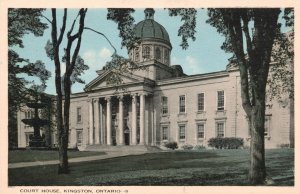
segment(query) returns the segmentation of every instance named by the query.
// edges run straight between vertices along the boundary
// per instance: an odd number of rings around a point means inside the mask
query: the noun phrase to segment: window
[[[162,114],[168,114],[168,97],[163,96],[162,99]]]
[[[139,61],[139,49],[137,48],[135,48],[135,61]]]
[[[198,111],[204,111],[204,93],[200,93],[199,95],[198,93]]]
[[[168,127],[167,126],[163,126],[162,129],[162,140],[168,140]]]
[[[82,116],[81,111],[81,107],[77,107],[77,121],[78,123],[82,122]]]
[[[34,118],[34,111],[28,110],[30,111],[26,111],[25,114],[25,119],[29,119]]]
[[[197,137],[200,138],[204,138],[204,124],[203,123],[201,124],[197,124]]]
[[[271,116],[270,115],[266,115],[265,118],[265,122],[264,126],[265,126],[264,132],[264,136],[270,136],[270,126]]]
[[[218,91],[217,94],[217,110],[224,110],[224,91],[222,90],[223,91]]]
[[[164,59],[166,64],[170,63],[169,62],[169,54],[168,50],[165,50],[164,53]]]
[[[216,137],[225,137],[224,128],[224,122],[217,122],[216,125]]]
[[[179,96],[179,112],[181,113],[185,113],[185,95],[181,95],[183,96]]]
[[[157,60],[161,60],[161,52],[160,48],[156,48],[155,53],[155,57]]]
[[[142,56],[146,59],[150,59],[150,48],[151,47],[148,46],[144,47],[144,56]]]
[[[77,130],[76,132],[76,136],[77,146],[81,146],[82,144],[83,137],[82,132],[82,130]]]
[[[185,125],[180,125],[179,128],[179,140],[184,140],[185,138]]]

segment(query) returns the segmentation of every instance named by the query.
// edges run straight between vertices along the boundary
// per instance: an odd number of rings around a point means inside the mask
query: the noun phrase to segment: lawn
[[[8,159],[9,163],[25,162],[44,161],[54,160],[58,160],[58,151],[48,150],[14,150],[8,152]],[[103,152],[81,152],[73,150],[72,151],[68,151],[68,154],[69,158],[73,158],[89,156],[100,155],[106,154]]]
[[[202,150],[200,151],[185,151],[165,152],[151,153],[140,155],[119,157],[95,161],[76,163],[71,163],[71,172],[67,175],[57,175],[57,166],[53,165],[30,167],[14,169],[9,169],[9,186],[24,185],[114,185],[192,185],[247,185],[247,171],[249,164],[249,150]],[[277,149],[275,150],[266,150],[266,159],[267,173],[274,181],[274,185],[281,185],[290,186],[294,185],[294,149]]]

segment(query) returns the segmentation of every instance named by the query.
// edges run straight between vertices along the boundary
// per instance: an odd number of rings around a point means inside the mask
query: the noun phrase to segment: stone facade
[[[105,145],[145,145],[160,146],[167,142],[175,141],[181,146],[186,144],[207,146],[207,141],[213,137],[243,137],[246,147],[250,142],[249,132],[246,115],[241,104],[240,78],[238,69],[229,64],[224,71],[187,76],[182,71],[180,65],[170,66],[170,55],[172,47],[166,30],[153,19],[154,9],[145,9],[146,18],[136,26],[136,33],[141,36],[142,41],[141,45],[129,51],[129,57],[141,66],[146,66],[145,70],[134,71],[132,75],[124,73],[122,77],[126,91],[117,94],[114,87],[106,83],[106,78],[111,75],[111,70],[102,70],[97,72],[99,76],[85,86],[85,92],[71,95],[70,116],[70,129],[69,148],[78,147],[83,149],[87,146],[96,144]],[[290,109],[288,100],[284,103],[279,103],[275,100],[267,103],[265,127],[265,142],[266,148],[278,147],[284,144],[290,144]],[[25,128],[21,121],[26,113],[19,111],[18,116],[19,147],[25,147],[30,133],[34,129]],[[55,128],[46,133],[49,140],[48,145],[53,146],[57,145],[56,130]]]

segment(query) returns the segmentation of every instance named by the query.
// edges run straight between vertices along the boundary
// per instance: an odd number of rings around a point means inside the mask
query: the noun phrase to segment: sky
[[[175,17],[168,16],[168,11],[163,9],[155,9],[154,20],[163,25],[169,34],[172,46],[171,57],[171,65],[180,64],[187,75],[199,74],[225,70],[228,60],[232,55],[229,53],[225,53],[220,47],[224,41],[224,37],[216,31],[217,30],[205,22],[208,18],[206,9],[199,9],[197,13],[195,41],[189,40],[189,48],[185,51],[179,46],[181,42],[181,37],[177,36],[179,27],[182,23],[179,16]],[[113,49],[103,37],[93,32],[85,30],[83,34],[81,46],[79,54],[84,60],[86,64],[90,67],[81,77],[87,84],[97,77],[96,70],[102,69],[106,62],[110,60],[113,53]],[[50,28],[47,28],[42,37],[36,37],[32,34],[25,35],[23,39],[24,48],[15,48],[20,56],[28,59],[32,62],[40,59],[44,62],[46,67],[52,74],[51,78],[47,81],[47,87],[45,92],[51,94],[55,94],[55,81],[54,62],[50,60],[47,56],[44,48],[47,42],[51,37]],[[115,22],[106,19],[107,9],[89,9],[86,15],[85,21],[85,25],[105,34],[117,50],[117,54],[128,57],[126,48],[121,48],[121,39]],[[135,24],[145,19],[144,13],[144,9],[136,9],[133,15],[135,19]],[[68,12],[67,26],[66,30],[68,30],[77,13],[78,9],[70,9]],[[85,85],[77,83],[72,86],[72,93],[82,92]],[[62,10],[57,10],[58,14],[57,18],[59,29],[61,25]],[[47,9],[43,14],[51,20],[51,10]],[[62,46],[65,48],[66,42],[62,42]],[[29,80],[35,80],[34,78],[26,77]],[[43,19],[43,22],[47,23],[47,19]],[[64,63],[62,68],[65,68]]]

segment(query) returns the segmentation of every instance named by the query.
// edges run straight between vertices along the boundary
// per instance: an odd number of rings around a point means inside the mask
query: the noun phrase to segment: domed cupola
[[[154,20],[154,15],[155,11],[151,7],[144,10],[145,16],[145,20],[140,22],[134,27],[134,31],[137,37],[141,38],[141,44],[133,49],[129,51],[129,55],[132,60],[136,62],[142,62],[151,60],[155,60],[161,63],[170,66],[170,52],[172,48],[169,37],[168,33],[165,28]]]

